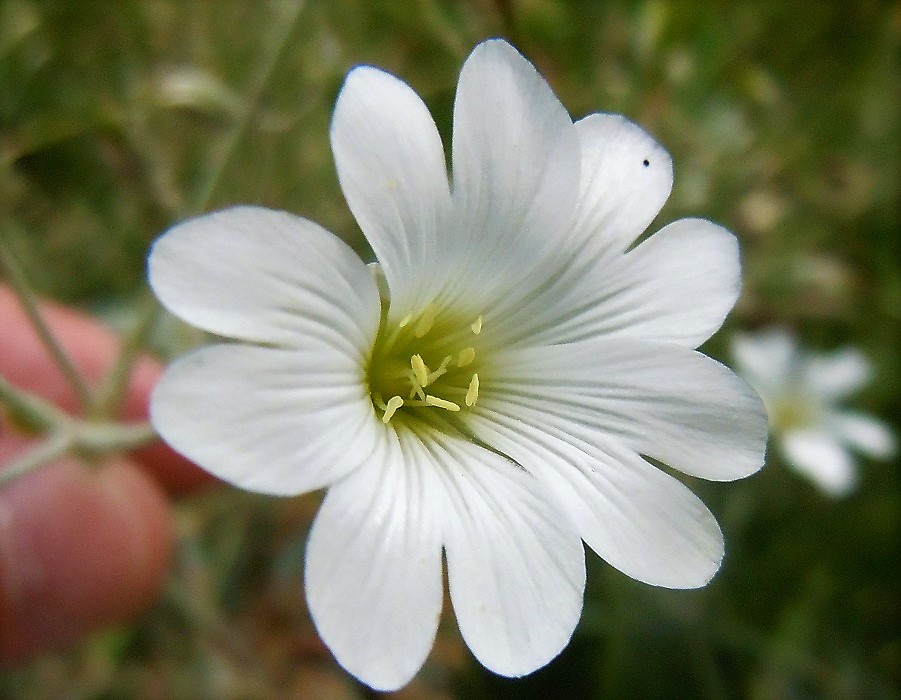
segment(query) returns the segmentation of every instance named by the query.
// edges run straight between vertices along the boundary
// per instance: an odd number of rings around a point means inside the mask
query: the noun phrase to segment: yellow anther
[[[411,364],[416,380],[421,388],[429,385],[429,370],[420,355],[416,354],[411,357]]]
[[[414,328],[414,333],[415,337],[420,338],[426,335],[432,327],[434,323],[437,314],[437,310],[434,305],[429,304],[423,311]]]
[[[479,335],[482,329],[483,317],[480,315],[471,325],[470,327],[473,333]]]
[[[412,319],[412,315],[410,314],[406,314],[401,320],[398,324],[399,328],[403,328],[407,326],[410,322]]]
[[[470,407],[476,403],[478,397],[479,385],[478,373],[473,373],[465,398],[466,405]]]
[[[453,402],[449,401],[427,394],[425,397],[425,403],[430,406],[441,408],[449,411],[456,412],[461,410],[459,405]]]
[[[457,358],[457,365],[462,368],[470,364],[474,361],[476,353],[474,347],[467,347],[460,351]]]
[[[386,405],[385,411],[382,417],[382,423],[388,424],[396,411],[404,405],[404,400],[399,396],[396,395],[389,399]]]

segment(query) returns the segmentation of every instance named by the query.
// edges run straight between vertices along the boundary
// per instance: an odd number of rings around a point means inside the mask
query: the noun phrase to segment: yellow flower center
[[[817,424],[820,419],[820,413],[814,401],[802,395],[782,396],[768,404],[769,424],[776,430],[786,431],[810,427]]]
[[[393,327],[383,323],[376,340],[367,371],[371,400],[376,413],[384,423],[422,415],[424,411],[445,411],[455,413],[475,405],[479,395],[478,354],[479,337],[482,331],[482,317],[464,318],[441,312],[431,303],[416,316],[408,315]]]

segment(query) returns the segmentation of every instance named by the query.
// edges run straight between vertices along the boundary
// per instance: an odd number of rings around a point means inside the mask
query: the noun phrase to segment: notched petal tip
[[[581,161],[582,169],[576,229],[587,245],[595,248],[608,246],[617,251],[623,251],[645,230],[657,215],[670,194],[673,182],[673,168],[670,154],[639,126],[620,115],[595,112],[576,122],[582,156]]]
[[[445,154],[439,133],[426,106],[412,88],[391,74],[369,66],[360,66],[351,71],[339,93],[330,128],[330,139],[339,181],[349,207],[381,264],[394,306],[407,307],[429,295],[427,288],[438,283],[441,271],[436,264],[441,244],[442,226],[451,201]],[[420,273],[426,268],[434,272],[430,277]]]
[[[442,499],[431,491],[435,484],[428,454],[414,441],[403,435],[384,441],[366,469],[359,470],[330,488],[310,531],[305,558],[305,585],[310,612],[318,631],[340,665],[369,686],[380,691],[391,691],[406,685],[420,669],[434,643],[443,603],[443,589],[440,535],[434,505]]]

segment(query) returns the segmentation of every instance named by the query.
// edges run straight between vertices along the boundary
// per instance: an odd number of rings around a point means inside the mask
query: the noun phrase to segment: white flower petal
[[[379,325],[380,301],[374,280],[362,261],[338,238],[308,220],[287,213],[254,207],[237,207],[190,219],[174,227],[156,241],[149,257],[149,279],[154,292],[169,310],[194,326],[231,338],[275,345],[294,345],[310,334],[327,336],[327,342],[347,353],[352,348],[359,357],[368,351]]]
[[[531,424],[493,412],[473,421],[473,427],[481,438],[517,460],[542,480],[563,504],[585,542],[608,563],[632,578],[649,584],[671,588],[693,588],[705,585],[717,571],[723,554],[723,538],[715,519],[703,503],[680,482],[651,465],[634,453],[610,443],[599,449],[561,430],[550,427],[543,431],[535,430]]]
[[[636,451],[662,461],[686,473],[714,480],[730,480],[747,476],[762,467],[768,424],[758,395],[726,367],[701,354],[682,347],[622,339],[608,340],[498,352],[482,370],[479,406],[519,419],[542,431],[552,426],[592,444],[602,445],[614,438]]]
[[[872,375],[872,368],[866,357],[856,349],[846,348],[828,354],[810,357],[804,367],[801,381],[805,382],[811,392],[829,402],[836,402],[849,396],[868,383]]]
[[[612,278],[608,288],[615,290],[611,305],[599,304],[596,308],[596,322],[600,333],[612,335],[618,334],[695,347],[707,340],[719,328],[737,300],[741,286],[741,277],[738,245],[735,236],[720,226],[702,219],[682,219],[668,225],[625,255],[620,269],[607,272]]]
[[[705,220],[682,219],[667,226],[625,255],[606,256],[583,268],[576,262],[564,278],[498,321],[497,330],[509,344],[524,343],[529,345],[567,343],[596,338],[629,337],[696,347],[706,340],[719,328],[738,297],[741,282],[738,246],[735,237],[723,228]]]
[[[444,295],[447,301],[500,298],[521,288],[522,275],[551,275],[556,271],[548,266],[548,257],[559,245],[559,235],[567,230],[573,214],[579,183],[579,138],[567,112],[534,67],[510,45],[497,39],[477,45],[461,70],[454,108],[454,127],[452,153],[454,216],[451,234],[439,256],[453,262],[457,275]]]
[[[813,429],[789,431],[782,436],[781,445],[786,458],[796,470],[805,475],[826,493],[838,497],[848,495],[856,485],[857,479],[856,466],[850,453],[832,436],[822,431]]]
[[[485,667],[503,676],[521,676],[546,664],[566,647],[581,614],[585,579],[584,550],[574,526],[549,493],[534,477],[497,455],[468,442],[435,436],[433,452],[440,464],[448,496],[445,541],[450,594],[461,633],[472,652]]]
[[[788,387],[799,362],[797,346],[793,337],[783,329],[771,329],[754,335],[739,333],[732,338],[731,351],[736,364],[737,371],[768,400],[776,396]]]
[[[673,180],[672,162],[668,153],[644,130],[620,115],[606,114],[592,114],[576,123],[581,149],[581,181],[575,228],[579,233],[578,240],[584,243],[588,253],[609,250],[620,254],[644,232],[659,212],[671,192]]]
[[[868,415],[850,411],[843,411],[829,415],[828,424],[838,437],[852,447],[871,457],[884,460],[893,457],[897,449],[897,443],[894,435],[888,425]]]
[[[375,448],[382,425],[375,417],[358,361],[330,348],[284,349],[235,344],[205,347],[172,363],[153,391],[150,410],[153,424],[169,444],[216,476],[245,489],[278,495],[292,495],[321,488],[366,462]]]
[[[393,311],[432,301],[421,297],[430,291],[421,287],[429,282],[440,252],[439,228],[444,222],[450,200],[450,193],[444,152],[439,134],[425,105],[412,89],[394,76],[365,65],[350,72],[338,97],[331,129],[331,142],[340,183],[352,211],[384,270],[391,292]]]
[[[435,492],[432,459],[408,433],[399,440],[392,430],[386,428],[379,449],[367,465],[330,488],[310,532],[305,559],[305,585],[311,615],[321,636],[345,669],[376,690],[392,691],[406,684],[422,666],[434,642],[443,602],[443,589],[440,533],[436,519],[442,512],[442,504],[429,499]]]

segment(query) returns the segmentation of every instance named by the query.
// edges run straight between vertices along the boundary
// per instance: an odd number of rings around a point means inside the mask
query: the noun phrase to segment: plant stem
[[[70,451],[93,455],[130,450],[144,445],[158,437],[149,422],[123,424],[110,421],[96,421],[73,418],[45,400],[16,388],[0,376],[0,403],[6,407],[14,423],[23,424],[26,428],[46,433],[48,437],[21,458],[13,460],[0,473],[0,487]]]
[[[223,176],[235,157],[238,147],[258,109],[261,99],[271,80],[275,71],[291,45],[290,39],[299,26],[299,18],[306,3],[300,0],[295,5],[289,17],[282,21],[282,31],[274,42],[272,51],[263,62],[259,73],[254,80],[243,103],[243,109],[239,114],[236,126],[224,139],[216,150],[208,177],[199,190],[191,208],[191,213],[196,215],[206,210],[221,185]]]
[[[136,321],[123,339],[116,361],[106,374],[96,396],[94,417],[111,419],[116,417],[123,402],[134,363],[144,346],[148,336],[159,315],[160,307],[156,299],[150,292],[145,290],[139,302]]]
[[[0,488],[58,458],[70,451],[74,444],[74,436],[66,431],[60,431],[51,435],[22,456],[12,460],[0,471]]]
[[[39,307],[37,299],[18,263],[12,253],[5,234],[0,234],[0,263],[6,272],[9,281],[14,292],[22,305],[23,309],[39,338],[74,391],[84,411],[88,413],[93,406],[93,399],[89,388],[84,379],[66,352],[57,341],[44,319]]]
[[[26,430],[42,432],[52,431],[65,422],[71,420],[69,416],[52,404],[32,394],[18,389],[0,375],[0,405],[6,406],[14,422],[21,424]]]

